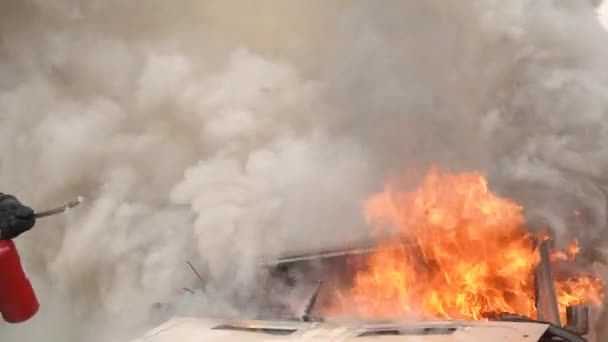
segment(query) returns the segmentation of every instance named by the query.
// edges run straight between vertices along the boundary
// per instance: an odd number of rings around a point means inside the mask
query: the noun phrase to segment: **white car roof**
[[[164,342],[249,341],[357,341],[361,342],[374,341],[429,342],[486,342],[490,341],[519,342],[537,342],[548,328],[548,324],[532,322],[488,322],[466,321],[401,322],[395,321],[381,323],[377,322],[351,321],[308,322],[288,321],[266,321],[262,320],[250,321],[184,317],[175,317],[131,342]]]

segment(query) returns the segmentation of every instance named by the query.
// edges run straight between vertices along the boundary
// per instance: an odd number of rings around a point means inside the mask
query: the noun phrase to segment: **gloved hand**
[[[34,211],[30,208],[21,204],[21,202],[16,198],[14,196],[0,193],[0,240],[5,240],[12,239],[32,228],[36,224],[36,219],[34,215]]]

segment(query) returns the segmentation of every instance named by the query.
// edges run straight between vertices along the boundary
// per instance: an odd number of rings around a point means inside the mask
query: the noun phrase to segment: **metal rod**
[[[309,261],[313,261],[332,258],[370,254],[374,252],[376,248],[356,248],[358,249],[353,249],[334,252],[322,252],[298,256],[292,256],[283,258],[269,262],[264,263],[263,266],[275,266],[300,262]]]
[[[538,247],[540,255],[540,262],[534,273],[536,292],[536,304],[539,320],[551,323],[558,327],[562,327],[559,311],[554,281],[550,265],[549,246],[547,241],[541,241]]]
[[[308,299],[305,305],[303,315],[301,316],[301,320],[305,322],[311,322],[312,320],[311,313],[316,302],[322,283],[322,281],[317,281],[311,295]]]
[[[205,282],[204,278],[203,278],[193,265],[188,261],[186,261],[189,266],[191,269],[195,274],[201,282],[201,283],[204,287]]]

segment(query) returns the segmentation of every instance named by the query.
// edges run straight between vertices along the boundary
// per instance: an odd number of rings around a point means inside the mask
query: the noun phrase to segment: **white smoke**
[[[35,208],[45,209],[81,195],[88,201],[64,217],[47,218],[17,241],[21,254],[43,306],[38,316],[21,326],[1,326],[2,340],[113,341],[146,327],[151,303],[167,300],[194,279],[184,261],[191,260],[214,284],[214,296],[199,299],[206,312],[229,314],[243,309],[236,303],[222,301],[236,291],[244,296],[255,283],[257,259],[354,243],[368,234],[360,218],[359,202],[382,183],[387,172],[410,167],[422,168],[433,162],[458,170],[480,169],[488,173],[492,186],[525,204],[532,220],[551,223],[563,235],[582,235],[591,241],[604,232],[606,199],[603,193],[608,158],[605,138],[608,92],[606,32],[602,30],[589,3],[551,1],[473,1],[466,3],[382,1],[262,1],[255,4],[238,1],[29,1],[0,4],[0,190],[12,193]],[[584,231],[568,229],[569,215],[576,209],[584,209],[589,218]]]

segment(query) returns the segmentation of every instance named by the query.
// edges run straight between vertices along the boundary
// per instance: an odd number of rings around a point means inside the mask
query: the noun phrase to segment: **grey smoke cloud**
[[[257,258],[329,248],[367,237],[359,202],[382,184],[387,173],[409,168],[422,169],[433,162],[457,170],[483,170],[494,188],[524,204],[532,222],[550,223],[564,238],[574,235],[593,240],[605,233],[606,111],[608,107],[605,31],[599,26],[589,3],[549,1],[473,1],[469,2],[337,1],[264,1],[245,3],[238,1],[119,2],[115,1],[30,1],[0,4],[0,183],[4,192],[13,192],[36,208],[49,207],[82,194],[88,202],[65,217],[48,219],[18,241],[22,257],[42,300],[42,311],[34,320],[18,327],[1,327],[0,338],[35,342],[43,330],[51,341],[113,340],[147,326],[149,304],[169,299],[193,278],[184,261],[191,260],[215,280],[216,300],[200,298],[204,311],[231,315],[243,309],[241,304],[222,301],[235,291],[244,297],[258,275],[254,268]],[[584,229],[570,229],[574,209],[586,212]]]

